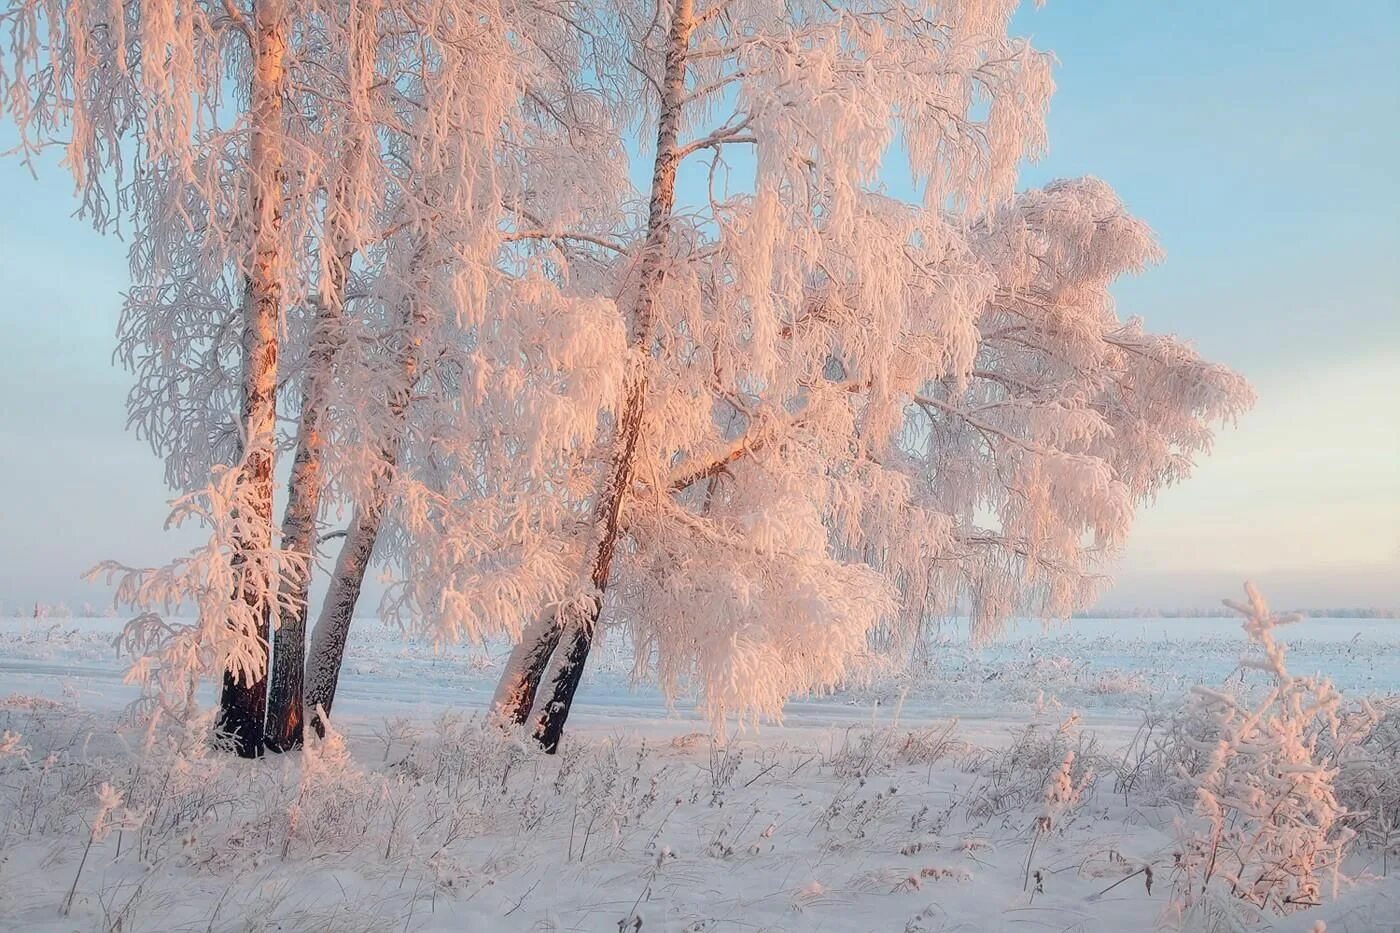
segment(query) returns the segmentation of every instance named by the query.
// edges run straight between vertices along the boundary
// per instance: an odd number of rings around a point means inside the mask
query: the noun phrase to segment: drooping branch
[[[537,240],[553,242],[575,241],[594,245],[624,256],[633,255],[633,250],[625,245],[603,237],[579,232],[536,230],[519,230],[504,234],[501,238],[503,242],[516,242],[530,240]]]
[[[1045,447],[1027,441],[980,420],[953,405],[921,395],[912,396],[912,401],[928,415],[931,421],[936,421],[932,415],[935,410],[966,423],[984,435],[996,437],[1030,453],[1045,453]]]
[[[722,128],[701,138],[681,146],[677,152],[677,159],[683,159],[695,152],[705,149],[716,149],[725,144],[757,144],[757,138],[751,135],[744,135],[743,131],[751,125],[753,117],[746,117],[737,123]]]
[[[790,432],[800,428],[812,420],[812,413],[805,411],[800,414],[781,421],[773,421],[754,427],[719,452],[706,457],[700,466],[685,466],[672,472],[668,485],[670,492],[682,491],[698,482],[725,473],[731,465],[780,441]]]

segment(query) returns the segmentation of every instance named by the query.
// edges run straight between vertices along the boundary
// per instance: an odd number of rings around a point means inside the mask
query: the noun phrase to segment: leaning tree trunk
[[[328,263],[318,301],[301,404],[298,442],[283,521],[283,549],[304,558],[304,571],[288,583],[285,602],[290,605],[290,615],[283,619],[275,635],[267,725],[267,746],[276,752],[299,748],[303,743],[305,642],[317,525],[323,494],[327,411],[336,358],[343,336],[346,285],[356,249],[354,225],[348,217],[354,210],[356,174],[369,145],[366,126],[352,123],[345,126],[351,137],[340,150],[337,176],[327,193],[325,235]],[[359,41],[358,32],[376,27],[373,16],[351,11],[349,22],[356,61],[351,67],[360,99],[348,102],[352,110],[367,102],[375,78],[374,57],[375,42]]]
[[[507,661],[493,699],[492,712],[502,721],[516,725],[523,725],[531,712],[540,682],[559,643],[562,631],[555,613],[548,611],[522,632],[520,641],[515,645]]]
[[[281,144],[283,115],[282,88],[285,68],[286,30],[281,0],[259,0],[255,7],[254,63],[249,120],[252,128],[249,157],[249,180],[253,241],[242,306],[244,470],[243,482],[250,487],[253,516],[246,524],[251,531],[236,541],[235,562],[245,563],[248,552],[268,552],[272,546],[276,396],[281,300],[280,230],[283,174]],[[260,616],[259,633],[262,668],[238,672],[225,667],[219,717],[220,728],[233,738],[236,752],[244,758],[259,757],[263,752],[270,614],[274,594],[245,589],[242,595]]]
[[[305,712],[303,699],[306,627],[309,613],[309,594],[316,541],[316,526],[323,496],[326,419],[335,360],[342,337],[344,318],[344,291],[355,252],[348,233],[343,212],[351,198],[351,174],[365,149],[363,139],[358,137],[342,152],[340,173],[332,189],[327,210],[327,242],[332,260],[318,302],[302,397],[297,450],[290,480],[282,529],[284,550],[302,556],[306,570],[288,583],[287,601],[292,613],[281,621],[275,636],[267,724],[267,746],[274,751],[286,751],[302,746]]]
[[[276,753],[301,747],[303,728],[302,693],[305,631],[315,538],[316,520],[320,510],[324,438],[321,429],[322,411],[310,385],[318,376],[308,373],[308,386],[304,389],[297,450],[288,489],[288,498],[282,525],[282,549],[304,560],[295,576],[284,583],[283,590],[287,611],[279,619],[271,670],[266,727],[266,747]],[[318,365],[317,350],[312,350],[312,366]]]
[[[381,529],[400,452],[405,439],[412,392],[418,377],[425,320],[418,302],[411,298],[403,320],[403,344],[399,354],[401,380],[391,388],[388,400],[389,431],[379,450],[380,462],[376,470],[367,502],[356,510],[318,619],[312,632],[305,693],[305,702],[313,729],[322,737],[326,727],[321,717],[328,717],[334,700],[346,642],[364,580]],[[421,247],[415,265],[421,259]]]
[[[598,540],[589,575],[599,598],[588,604],[571,603],[555,620],[566,653],[556,666],[549,697],[535,717],[534,737],[549,754],[556,750],[589,654],[618,539],[621,507],[631,485],[645,408],[649,364],[657,296],[666,274],[665,248],[673,206],[677,168],[679,163],[678,134],[684,95],[689,41],[695,26],[693,0],[675,0],[667,42],[646,244],[640,264],[631,343],[638,352],[625,380],[624,401],[617,425],[608,476],[595,507],[594,524]]]
[[[282,526],[282,549],[302,557],[305,569],[286,583],[284,595],[290,608],[275,634],[265,742],[270,750],[280,752],[301,747],[303,741],[305,640],[317,524],[324,486],[325,418],[343,314],[343,292],[353,253],[344,247],[345,236],[333,232],[328,240],[339,245],[327,289],[320,295],[301,403],[298,444],[289,484],[287,503]]]
[[[326,733],[322,716],[328,717],[334,700],[347,637],[367,569],[371,560],[382,520],[383,503],[377,502],[356,510],[311,637],[310,653],[306,663],[305,702],[312,728],[321,738]]]

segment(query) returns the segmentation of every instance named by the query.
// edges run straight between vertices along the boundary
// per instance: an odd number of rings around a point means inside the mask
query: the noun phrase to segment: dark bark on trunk
[[[283,527],[283,546],[287,551],[303,555],[307,566],[290,588],[291,612],[281,617],[275,634],[269,690],[266,730],[266,747],[273,752],[285,752],[301,747],[303,739],[303,712],[302,695],[308,596],[314,552],[315,519],[319,511],[320,476],[306,477],[304,473],[309,472],[306,440],[299,442]],[[315,483],[314,495],[306,486]],[[308,433],[305,421],[301,432]]]
[[[329,717],[335,696],[346,642],[366,571],[371,561],[382,519],[382,509],[371,506],[363,512],[357,511],[338,559],[337,565],[311,638],[311,651],[307,666],[305,701],[311,725],[319,737],[324,737],[325,727],[322,716]]]
[[[551,685],[550,699],[536,718],[534,737],[547,754],[554,754],[557,750],[574,697],[581,681],[602,604],[595,602],[592,606],[561,613],[560,626],[556,626],[555,643],[559,642],[561,634],[567,629],[566,642],[562,649],[564,653],[555,670]]]
[[[321,717],[329,717],[336,690],[345,647],[366,571],[371,561],[388,504],[392,483],[407,433],[413,388],[419,377],[422,335],[427,324],[422,307],[410,297],[402,319],[402,342],[397,355],[403,380],[391,388],[387,400],[390,429],[379,450],[380,462],[367,503],[357,508],[318,620],[312,632],[305,701],[316,735],[324,737],[325,725]],[[427,240],[421,241],[413,261],[415,268],[422,262]]]
[[[243,384],[242,412],[245,443],[243,454],[243,482],[251,487],[253,533],[236,541],[235,564],[245,563],[247,552],[266,551],[272,548],[273,466],[275,447],[276,392],[281,312],[280,250],[281,202],[284,177],[280,140],[283,119],[282,96],[286,36],[283,5],[277,0],[261,0],[254,6],[254,68],[249,115],[252,129],[249,157],[249,189],[253,236],[242,306]],[[249,759],[263,754],[272,594],[246,587],[241,595],[260,618],[256,635],[260,642],[261,670],[250,674],[225,667],[218,719],[220,730],[232,737],[236,754]]]
[[[631,343],[645,355],[626,376],[623,407],[616,428],[614,453],[606,482],[595,507],[594,524],[599,536],[589,576],[598,595],[592,605],[562,613],[558,625],[567,653],[556,669],[549,698],[535,717],[534,736],[548,754],[555,752],[573,701],[593,639],[619,536],[621,508],[632,482],[638,443],[644,418],[656,302],[666,275],[665,256],[680,156],[678,140],[684,97],[689,41],[695,26],[692,0],[675,0],[667,41],[664,76],[658,121],[657,152],[654,164],[645,251],[639,263],[638,290],[633,310]]]
[[[242,758],[257,758],[262,756],[264,747],[263,738],[266,701],[266,676],[244,680],[226,668],[223,675],[218,730],[231,738],[233,750]],[[262,627],[265,634],[269,624],[264,620]]]
[[[512,650],[493,700],[493,711],[500,720],[515,725],[523,725],[530,716],[538,689],[562,635],[562,629],[556,614],[551,613],[540,622],[523,632],[521,640]]]

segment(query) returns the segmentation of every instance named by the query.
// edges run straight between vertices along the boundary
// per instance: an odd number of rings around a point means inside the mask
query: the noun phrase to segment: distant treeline
[[[1194,608],[1160,609],[1154,608],[1098,609],[1074,613],[1074,618],[1101,619],[1136,618],[1218,618],[1227,616],[1231,613],[1224,607],[1211,608]],[[1310,618],[1382,619],[1400,618],[1400,609],[1390,608],[1312,608],[1286,610],[1282,612],[1294,613]]]

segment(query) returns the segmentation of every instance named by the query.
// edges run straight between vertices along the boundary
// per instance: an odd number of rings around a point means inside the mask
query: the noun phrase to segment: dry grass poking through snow
[[[812,748],[755,740],[716,746],[697,733],[659,744],[581,735],[554,758],[471,718],[444,716],[435,722],[387,721],[348,740],[336,736],[302,753],[250,763],[207,750],[207,724],[159,735],[149,751],[129,748],[130,737],[70,707],[10,699],[0,713],[0,927],[39,930],[813,930],[1146,930],[1173,916],[1174,820],[1188,810],[1163,789],[1183,750],[1160,733],[1109,754],[1070,717],[1015,730],[997,748],[977,748],[961,740],[954,722],[927,728],[872,726],[833,732]],[[1359,821],[1355,875],[1384,874],[1394,839],[1396,753],[1393,716],[1349,749],[1338,778],[1338,797],[1370,800],[1369,815]],[[1388,881],[1367,881],[1325,908],[1290,917],[1301,931],[1325,914],[1337,929],[1382,929],[1396,890]]]

